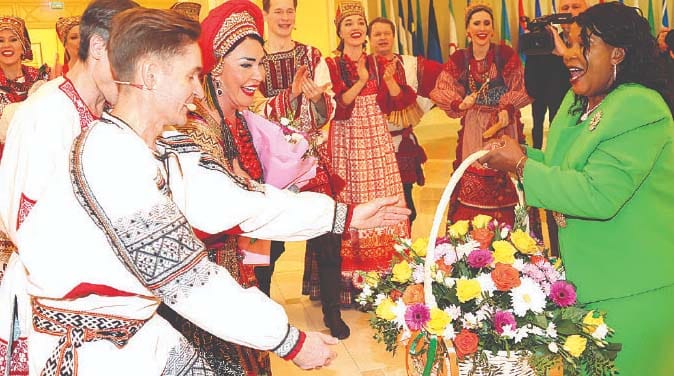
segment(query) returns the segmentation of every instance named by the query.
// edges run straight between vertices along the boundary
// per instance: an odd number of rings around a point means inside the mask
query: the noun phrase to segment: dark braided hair
[[[616,80],[612,84],[609,91],[624,83],[636,83],[652,89],[658,91],[672,110],[672,94],[666,86],[666,79],[663,64],[659,57],[657,41],[651,34],[648,22],[643,16],[638,8],[630,7],[616,1],[598,4],[591,7],[576,17],[576,22],[581,28],[581,40],[583,52],[587,60],[590,35],[593,34],[601,38],[605,43],[625,50],[625,59],[618,65]],[[576,101],[571,110],[572,114],[583,111],[587,104],[587,98],[576,96]]]

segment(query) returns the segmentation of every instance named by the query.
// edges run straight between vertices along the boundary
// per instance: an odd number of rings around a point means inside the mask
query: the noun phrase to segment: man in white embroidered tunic
[[[139,5],[131,0],[99,0],[92,3],[83,14],[81,25],[81,46],[78,53],[81,63],[74,66],[65,77],[59,77],[45,84],[18,107],[11,121],[0,176],[0,216],[5,221],[6,231],[10,239],[16,239],[23,223],[49,183],[55,167],[62,165],[69,152],[74,138],[100,115],[106,102],[114,104],[117,94],[117,88],[112,79],[107,54],[107,43],[111,19],[116,13]],[[18,294],[20,310],[30,318],[29,303],[22,298],[21,290],[25,284],[24,271],[15,253],[9,262],[7,276],[13,280],[5,283],[5,287],[0,294],[0,321],[8,320],[12,313],[14,294]],[[11,374],[24,375],[28,373],[27,357],[26,330],[21,330],[15,341],[11,364]],[[7,325],[0,328],[0,359],[5,359],[8,339],[4,330],[9,330]],[[0,361],[0,374],[4,374],[5,365]],[[68,213],[61,213],[64,220],[68,218]]]
[[[324,345],[333,340],[315,333],[303,333],[290,325],[282,308],[255,289],[243,290],[224,269],[209,262],[202,244],[191,231],[193,227],[213,234],[233,227],[257,238],[304,239],[329,231],[342,232],[346,226],[371,227],[399,221],[410,211],[390,206],[397,203],[392,197],[356,207],[353,211],[325,196],[312,193],[295,194],[265,186],[246,191],[228,172],[183,135],[173,133],[154,143],[164,125],[185,123],[188,102],[203,94],[198,79],[201,63],[197,43],[199,24],[169,11],[132,8],[114,19],[110,42],[110,60],[116,78],[123,84],[114,110],[77,137],[69,160],[56,160],[51,180],[14,239],[28,274],[33,321],[29,345],[31,375],[107,375],[214,374],[185,339],[154,313],[161,300],[199,326],[225,340],[272,351],[306,369],[328,365],[335,354]],[[213,296],[228,297],[213,301]]]

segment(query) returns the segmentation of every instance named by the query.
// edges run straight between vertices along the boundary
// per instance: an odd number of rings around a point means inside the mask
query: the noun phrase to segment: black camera
[[[569,24],[574,22],[574,16],[570,13],[559,13],[536,18],[532,20],[525,16],[521,18],[521,21],[526,23],[526,27],[528,32],[521,35],[519,41],[519,51],[527,55],[541,55],[550,54],[554,48],[554,39],[549,30],[546,29],[547,26],[553,24]]]

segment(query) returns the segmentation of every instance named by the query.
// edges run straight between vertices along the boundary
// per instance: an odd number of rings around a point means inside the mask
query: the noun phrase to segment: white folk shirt
[[[120,349],[107,340],[84,343],[78,350],[78,375],[160,375],[168,365],[175,368],[189,366],[188,343],[154,312],[162,300],[183,316],[204,329],[225,340],[260,349],[272,349],[285,338],[288,322],[283,308],[256,289],[243,289],[223,268],[208,261],[203,244],[193,235],[192,226],[212,234],[237,226],[254,237],[281,240],[297,240],[315,237],[332,229],[336,205],[329,197],[309,192],[296,194],[264,185],[264,192],[244,190],[185,136],[173,134],[153,153],[131,129],[113,117],[105,116],[106,122],[97,122],[78,138],[73,148],[72,161],[55,166],[51,181],[14,238],[28,275],[28,294],[47,306],[74,311],[118,316],[149,321]],[[31,331],[29,335],[29,358],[31,374],[39,374],[59,341],[58,336]]]

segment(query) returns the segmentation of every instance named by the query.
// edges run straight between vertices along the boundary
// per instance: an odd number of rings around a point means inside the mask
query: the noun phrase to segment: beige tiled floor
[[[309,374],[313,375],[348,376],[356,375],[371,376],[402,376],[406,374],[404,352],[400,350],[393,356],[385,351],[384,346],[372,338],[373,333],[368,324],[369,315],[355,310],[346,310],[341,313],[351,329],[351,336],[334,347],[338,356],[331,366],[315,371],[303,371],[277,357],[272,356],[272,370],[275,375],[285,376]],[[437,202],[450,176],[451,164],[454,157],[458,120],[447,118],[439,109],[434,109],[425,116],[422,122],[415,128],[415,133],[425,149],[429,159],[424,168],[427,184],[423,187],[415,187],[414,197],[418,215],[412,229],[413,237],[428,235]],[[272,284],[272,298],[284,306],[293,324],[304,330],[320,331],[329,335],[328,329],[323,326],[320,303],[311,301],[301,293],[304,253],[304,243],[289,243],[286,251],[278,261]],[[530,136],[531,118],[528,106],[523,113],[526,134]]]

